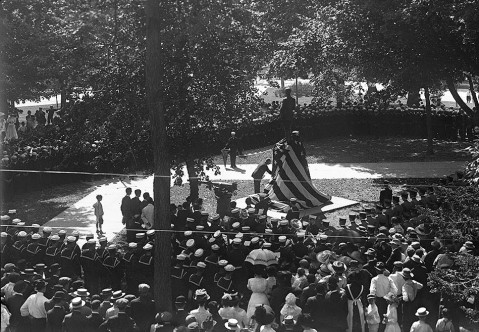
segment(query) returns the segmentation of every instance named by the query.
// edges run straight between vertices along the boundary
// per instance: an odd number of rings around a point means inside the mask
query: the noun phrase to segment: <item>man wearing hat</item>
[[[51,301],[51,308],[47,309],[46,303],[45,308],[47,311],[47,325],[46,327],[47,331],[62,331],[62,324],[65,316],[69,310],[68,306],[64,299],[64,293],[60,291],[56,291]]]
[[[186,300],[185,296],[181,295],[181,296],[176,297],[174,305],[175,305],[175,310],[173,314],[172,323],[175,327],[177,327],[185,324],[185,320],[188,315],[188,311],[185,309],[186,305]]]
[[[79,260],[82,267],[84,280],[86,288],[90,290],[96,295],[99,291],[99,281],[98,277],[100,273],[99,266],[97,266],[101,263],[96,251],[96,242],[94,239],[90,239],[85,243],[84,248],[81,253]]]
[[[126,290],[127,294],[132,294],[136,295],[138,287],[138,279],[137,275],[139,260],[138,252],[137,250],[138,246],[136,242],[129,242],[127,251],[124,254],[122,258],[122,264],[124,268],[125,277],[126,283]]]
[[[123,271],[123,267],[119,258],[117,251],[116,245],[112,244],[108,246],[108,255],[103,261],[103,265],[108,272],[109,277],[110,281],[110,287],[114,289],[121,289],[121,281],[123,277],[124,272]]]
[[[370,294],[374,294],[376,297],[376,304],[381,318],[385,316],[383,315],[386,314],[387,307],[387,303],[384,297],[389,294],[397,295],[398,291],[392,279],[384,274],[386,268],[384,263],[379,261],[376,265],[377,275],[372,278],[370,286]]]
[[[404,280],[404,283],[402,287],[402,294],[403,320],[403,328],[409,330],[414,320],[413,315],[417,307],[418,303],[417,297],[418,291],[424,288],[422,284],[412,279],[414,275],[409,268],[403,268],[401,274]]]
[[[24,257],[32,266],[39,263],[43,262],[44,250],[43,252],[42,247],[39,246],[38,242],[41,238],[40,234],[36,233],[35,233],[31,235],[31,239],[24,252]]]
[[[46,289],[46,285],[44,281],[38,281],[35,286],[36,294],[30,295],[21,307],[20,312],[23,317],[29,317],[31,326],[35,326],[35,331],[44,331],[46,326],[46,319],[47,315],[44,304],[49,300],[43,295]]]
[[[151,244],[147,244],[143,246],[144,253],[140,257],[138,263],[138,282],[142,282],[148,284],[153,284],[154,266],[154,262],[153,258],[152,253],[153,246]]]
[[[61,251],[59,262],[62,267],[61,276],[65,276],[74,279],[81,276],[81,267],[79,257],[75,252],[76,242],[76,238],[72,236],[67,236],[67,244],[65,248]]]
[[[426,323],[426,319],[429,314],[429,312],[426,308],[422,307],[416,310],[415,316],[416,316],[418,320],[412,324],[410,331],[411,332],[433,332],[433,330],[430,325]]]
[[[16,262],[21,259],[26,257],[25,256],[25,251],[28,243],[27,240],[27,233],[24,231],[20,231],[17,235],[17,241],[13,243],[11,253],[12,258],[12,262]]]
[[[100,326],[100,330],[103,330],[113,332],[133,332],[137,331],[137,327],[134,320],[126,313],[126,311],[128,304],[128,300],[121,298],[116,300],[115,305],[118,309],[118,314],[110,318],[104,322]]]
[[[156,310],[155,309],[155,304],[152,298],[151,290],[149,285],[145,284],[140,284],[138,287],[138,292],[139,296],[130,302],[130,312],[131,316],[135,322],[138,327],[139,331],[149,331],[150,326],[154,323]]]
[[[60,250],[61,243],[60,242],[60,237],[57,235],[51,235],[50,240],[49,238],[48,246],[45,251],[44,259],[44,263],[48,266],[50,266],[55,263],[58,263],[61,251]]]
[[[85,305],[85,301],[84,301],[79,297],[75,297],[77,298],[72,299],[70,307],[71,309],[71,313],[67,314],[64,319],[63,324],[63,331],[77,331],[79,327],[85,327],[85,332],[89,325],[89,321],[87,317],[81,312],[81,308]]]
[[[171,271],[172,289],[172,295],[173,299],[180,295],[187,295],[187,286],[189,277],[188,273],[183,265],[186,258],[186,256],[182,254],[176,255],[176,262]]]
[[[206,266],[205,262],[200,261],[196,263],[196,272],[190,275],[190,276],[188,280],[188,299],[192,299],[197,289],[203,289],[205,285],[204,276],[203,276]]]
[[[236,136],[236,133],[232,130],[231,135],[226,144],[224,148],[224,150],[229,150],[231,161],[231,168],[236,168],[236,155],[241,154],[241,150],[240,141]]]

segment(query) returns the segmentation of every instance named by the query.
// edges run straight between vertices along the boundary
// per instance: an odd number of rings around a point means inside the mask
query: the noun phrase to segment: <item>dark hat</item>
[[[185,296],[181,295],[177,297],[175,301],[175,303],[179,304],[183,304],[186,303],[186,299]]]
[[[53,298],[59,300],[63,300],[65,297],[65,293],[62,291],[56,291],[54,294]]]
[[[403,268],[402,273],[401,271],[402,276],[410,279],[414,277],[414,275],[409,268]]]
[[[385,269],[385,264],[383,262],[379,261],[380,262],[377,262],[375,267],[378,272],[383,272]]]

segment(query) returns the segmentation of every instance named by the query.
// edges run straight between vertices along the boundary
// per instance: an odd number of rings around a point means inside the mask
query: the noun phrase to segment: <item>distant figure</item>
[[[24,135],[26,133],[27,129],[25,122],[26,121],[22,121],[21,124],[21,125],[18,129],[18,133],[22,135]]]
[[[470,103],[472,99],[470,90],[468,90],[466,97],[466,102],[469,103]]]
[[[54,106],[50,106],[49,110],[47,112],[47,124],[49,125],[53,123],[53,119],[55,111],[57,111],[52,107]]]
[[[236,137],[236,133],[231,131],[231,135],[224,149],[228,149],[230,150],[231,166],[232,168],[236,168],[236,156],[241,153],[240,143],[239,139]]]
[[[293,112],[295,108],[296,104],[295,99],[291,95],[291,89],[286,87],[285,91],[286,97],[283,99],[280,110],[280,118],[283,128],[285,136],[289,143],[291,135],[291,130],[293,118]]]
[[[268,166],[269,165],[271,164],[271,159],[267,158],[265,161],[260,163],[256,168],[252,174],[252,176],[254,180],[254,193],[260,193],[260,189],[261,181],[263,177],[266,172],[270,174],[271,176],[271,172]]]
[[[19,139],[18,138],[18,136],[17,131],[15,125],[16,121],[16,117],[12,114],[8,117],[7,122],[6,135],[5,139],[6,141]]]
[[[383,190],[380,191],[379,200],[381,206],[383,206],[385,205],[385,201],[387,201],[391,202],[393,197],[391,187],[390,189],[389,181],[386,180],[383,182],[385,186]]]
[[[102,199],[102,195],[98,195],[96,196],[97,202],[95,202],[93,206],[96,219],[96,232],[99,234],[103,234],[102,226],[103,224],[103,217],[104,213],[102,203],[101,204]]]
[[[26,118],[27,124],[27,131],[31,132],[30,131],[34,129],[35,123],[35,116],[31,114],[31,111],[28,111],[27,114]]]

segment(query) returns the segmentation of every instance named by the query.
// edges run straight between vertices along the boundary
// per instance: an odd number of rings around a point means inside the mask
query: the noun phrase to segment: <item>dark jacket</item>
[[[137,298],[131,301],[130,306],[131,317],[135,322],[137,326],[140,331],[145,331],[149,329],[151,325],[155,322],[155,313],[156,315],[154,300],[148,299]]]
[[[117,316],[111,318],[104,322],[100,326],[100,331],[121,332],[132,332],[137,331],[136,325],[133,319],[124,312],[119,312]]]
[[[89,332],[90,330],[89,319],[84,316],[80,311],[75,310],[71,313],[65,316],[64,320],[63,321],[63,331],[66,332]]]

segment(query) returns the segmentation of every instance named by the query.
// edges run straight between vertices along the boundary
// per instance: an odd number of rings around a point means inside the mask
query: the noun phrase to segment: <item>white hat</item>
[[[200,248],[196,250],[194,254],[195,257],[199,257],[203,256],[204,252],[204,250]]]
[[[65,232],[67,231],[62,229],[58,231],[58,234],[61,235],[66,235],[67,232]]]
[[[100,242],[107,242],[107,238],[105,237],[101,237],[97,240]]]
[[[197,267],[204,268],[206,268],[206,264],[203,262],[198,262],[197,265]]]
[[[11,209],[7,211],[9,212],[7,213],[11,214],[15,214],[17,212],[16,209]]]
[[[229,272],[233,272],[235,269],[235,267],[233,265],[229,264],[224,267],[225,271]]]
[[[86,242],[89,244],[96,244],[96,240],[94,239],[90,239]]]
[[[204,230],[204,226],[202,225],[197,225],[196,228],[196,230],[200,230],[200,231]]]
[[[305,236],[305,232],[299,232],[296,234],[298,238],[304,238]]]
[[[43,227],[42,232],[45,233],[50,233],[52,232],[52,228],[47,226],[48,227]]]
[[[211,247],[212,250],[215,251],[219,250],[220,248],[217,244],[213,244]]]
[[[195,243],[195,240],[193,239],[189,239],[188,241],[187,239],[186,246],[189,247],[193,247]]]
[[[72,230],[72,235],[76,237],[77,236],[79,236],[79,231],[78,230],[74,230],[73,232]]]
[[[254,237],[251,239],[251,243],[258,243],[259,241],[259,237]]]
[[[21,222],[21,221],[17,223],[17,226],[25,226],[25,222]]]
[[[110,244],[107,249],[110,250],[116,250],[117,248],[115,244]]]
[[[188,236],[187,237],[192,235],[193,234],[191,230],[186,231],[184,232],[184,236]]]
[[[182,254],[180,254],[176,256],[176,259],[182,261],[184,261],[186,258],[186,256]]]
[[[235,237],[236,238],[242,239],[243,237],[243,233],[240,232],[236,234]]]
[[[228,265],[228,261],[223,259],[224,260],[219,260],[218,263],[219,266],[224,266]]]
[[[194,218],[188,217],[186,219],[187,222],[193,222],[196,220]]]
[[[240,238],[237,238],[233,239],[233,244],[241,244],[241,239]]]
[[[60,238],[59,236],[55,234],[56,235],[52,235],[48,238],[53,241],[57,241],[61,239]]]
[[[5,232],[1,232],[1,237],[3,238],[8,237],[8,234]]]
[[[233,228],[235,229],[240,227],[240,223],[238,222],[234,222],[232,225]]]
[[[270,243],[266,242],[264,243],[263,243],[262,247],[265,248],[269,248],[273,245]]]
[[[34,233],[33,235],[32,233],[31,239],[33,240],[37,240],[41,238],[40,234],[36,233]]]
[[[142,249],[146,250],[150,250],[154,247],[150,244],[148,243],[142,247],[144,248]]]
[[[288,220],[284,219],[282,219],[279,223],[280,226],[284,226],[288,225]]]
[[[134,249],[135,247],[136,249],[138,245],[136,245],[138,244],[134,242],[130,242],[128,245],[128,247]]]
[[[279,236],[279,242],[286,242],[286,236]]]
[[[4,221],[9,220],[10,220],[10,216],[6,215],[2,215],[0,218],[0,220]]]
[[[71,243],[76,241],[76,238],[73,236],[69,236],[66,238],[67,242],[70,242]]]
[[[146,234],[143,232],[139,233],[138,233],[134,236],[138,239],[144,238]]]
[[[26,237],[27,235],[28,234],[24,231],[20,231],[17,235],[19,237]]]
[[[147,231],[146,234],[146,235],[151,236],[149,235],[154,235],[155,234],[155,230],[151,229]]]
[[[39,224],[35,223],[30,226],[34,228],[38,228],[41,226]]]

